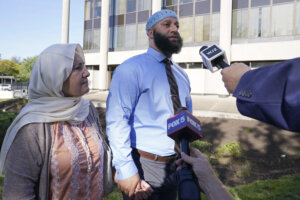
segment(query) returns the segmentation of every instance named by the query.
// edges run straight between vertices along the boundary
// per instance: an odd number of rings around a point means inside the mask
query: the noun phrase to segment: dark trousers
[[[132,156],[137,167],[141,178],[151,185],[151,186],[154,191],[148,200],[176,200],[177,193],[176,170],[175,158],[167,162],[160,162],[148,159],[141,157],[136,151],[132,151]],[[130,199],[127,195],[123,194],[123,199],[128,200]]]

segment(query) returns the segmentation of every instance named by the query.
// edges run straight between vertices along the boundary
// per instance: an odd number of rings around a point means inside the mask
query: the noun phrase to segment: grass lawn
[[[232,188],[228,188],[229,190],[236,200],[295,200],[300,199],[300,174],[296,174],[294,175],[290,175],[282,176],[281,178],[272,180],[256,181],[247,185],[242,185]],[[116,187],[115,190],[109,195],[104,198],[104,200],[122,200],[122,196],[120,191]],[[202,193],[202,200],[207,200],[207,198]]]
[[[0,194],[0,199],[2,199],[2,190],[4,178],[4,176],[0,176],[0,192],[1,196]]]
[[[11,99],[0,99],[0,102],[6,101]]]
[[[293,175],[289,175],[283,176],[281,178],[272,180],[256,181],[247,185],[241,185],[230,189],[230,191],[234,196],[238,200],[275,200],[295,200],[300,199],[300,174]]]
[[[272,180],[256,181],[247,185],[242,185],[235,187],[228,189],[232,193],[236,200],[295,200],[300,199],[300,174],[290,175],[282,176],[281,178]],[[122,200],[122,196],[120,191],[116,187],[113,192],[109,195],[104,198],[104,200]],[[0,192],[1,196],[0,199],[2,199],[2,189],[4,176],[0,176]],[[207,199],[202,194],[203,200]]]

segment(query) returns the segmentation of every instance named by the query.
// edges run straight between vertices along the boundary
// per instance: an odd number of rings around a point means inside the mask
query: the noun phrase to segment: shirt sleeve
[[[193,113],[192,101],[191,94],[190,80],[189,79],[187,75],[187,77],[189,90],[189,94],[186,98],[187,109],[188,109],[190,113]]]
[[[190,81],[188,75],[183,71],[185,75],[186,83],[187,81],[188,93],[188,97],[187,95],[185,100],[186,102],[186,107],[190,113],[193,113],[192,101],[191,94],[191,90]]]
[[[192,99],[190,94],[188,98],[187,96],[187,108],[191,114],[192,112],[193,114],[192,103]]]
[[[135,71],[132,66],[125,64],[121,64],[114,72],[110,87],[109,94],[107,99],[106,112],[106,120],[107,134],[113,154],[113,164],[116,169],[117,173],[117,179],[120,180],[126,179],[138,173],[137,169],[131,155],[132,148],[131,147],[131,138],[130,140],[131,124],[132,114],[139,96],[138,81],[138,77]]]

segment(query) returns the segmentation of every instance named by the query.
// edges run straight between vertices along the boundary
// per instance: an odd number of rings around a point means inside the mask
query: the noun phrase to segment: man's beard
[[[155,44],[158,48],[160,50],[166,55],[171,55],[174,53],[179,53],[181,50],[183,42],[181,37],[178,32],[176,34],[177,40],[171,41],[167,36],[163,35],[158,32],[154,30],[153,31],[154,40]]]

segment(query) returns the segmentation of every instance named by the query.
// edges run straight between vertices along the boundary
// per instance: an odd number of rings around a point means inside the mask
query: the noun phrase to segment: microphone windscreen
[[[167,120],[167,130],[168,136],[177,141],[183,138],[187,139],[188,141],[192,141],[200,138],[203,137],[200,122],[199,120],[186,110],[184,110],[175,115]]]
[[[202,46],[199,51],[199,55],[200,53],[200,52],[207,48],[209,46]]]

